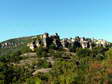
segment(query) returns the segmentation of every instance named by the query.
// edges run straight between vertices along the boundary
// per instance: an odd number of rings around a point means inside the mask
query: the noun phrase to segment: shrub
[[[107,48],[99,47],[97,48],[93,48],[92,51],[92,55],[93,59],[99,60],[103,60],[107,58],[107,56],[105,56],[105,52],[109,49]]]
[[[26,79],[26,83],[29,84],[42,84],[42,81],[37,77],[32,77],[34,78],[30,78]]]
[[[54,84],[74,84],[75,82],[75,78],[77,75],[77,74],[76,70],[77,72],[76,65],[73,61],[66,61],[62,60],[64,61],[61,60],[59,61],[57,61],[54,65],[52,71],[50,72],[50,76],[51,78],[49,79],[53,81],[50,81]]]
[[[80,57],[84,57],[91,56],[92,53],[90,49],[84,48],[86,49],[80,49],[82,48],[78,49],[76,52],[76,55]]]
[[[98,60],[103,60],[107,57],[106,56],[99,53],[100,54],[97,54],[95,58]]]
[[[47,56],[48,50],[47,49],[40,47],[41,48],[37,48],[36,51],[37,56],[41,58],[42,57],[47,57],[48,55]]]
[[[0,84],[11,84],[13,79],[15,75],[13,74],[15,73],[14,69],[10,66],[9,66],[5,63],[0,62]]]
[[[76,52],[77,47],[75,46],[69,46],[69,51],[72,52]]]
[[[20,50],[22,54],[24,53],[31,52],[31,49],[29,47],[25,46],[23,46]]]
[[[112,59],[112,48],[108,50],[105,54],[108,58],[108,59]]]
[[[20,51],[15,51],[17,52],[11,52],[8,54],[4,56],[0,56],[0,61],[5,63],[6,62],[16,62],[22,59],[21,55],[20,57],[21,53]]]
[[[55,44],[52,43],[49,47],[49,49],[57,49],[55,45]]]
[[[48,68],[52,65],[44,59],[38,59],[38,65],[37,63],[38,68]]]
[[[105,55],[105,53],[108,49],[109,48],[98,47],[97,48],[93,48],[92,51],[93,56],[95,56],[100,53],[100,54]]]
[[[65,55],[64,51],[57,51],[53,54],[54,58],[63,58]]]

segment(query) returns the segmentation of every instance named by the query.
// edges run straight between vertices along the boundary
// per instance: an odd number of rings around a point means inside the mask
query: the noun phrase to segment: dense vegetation
[[[112,48],[107,48],[99,47],[91,49],[85,49],[74,47],[69,49],[71,50],[69,51],[62,49],[57,49],[52,45],[50,48],[46,49],[41,47],[36,49],[35,52],[30,51],[28,47],[24,46],[21,46],[17,48],[9,49],[0,49],[0,84],[112,84]],[[49,69],[49,71],[43,71],[40,69]],[[36,70],[41,70],[36,73]],[[35,74],[32,73],[34,73],[35,71]]]

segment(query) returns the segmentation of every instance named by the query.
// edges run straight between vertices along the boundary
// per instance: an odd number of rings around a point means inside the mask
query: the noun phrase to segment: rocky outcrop
[[[28,43],[27,47],[28,45],[33,52],[35,48],[43,47],[46,48],[50,47],[50,45],[53,45],[57,48],[61,48],[62,46],[59,36],[57,33],[54,35],[50,35],[50,37],[48,33],[45,33],[39,36],[36,37],[38,38],[34,38],[36,39],[32,41],[34,42]]]
[[[24,43],[20,43],[10,42],[5,42],[0,44],[0,48],[13,48],[18,46]]]
[[[18,47],[24,45],[28,44],[26,45],[30,47],[29,48],[33,51],[36,49],[34,48],[45,47],[43,48],[48,48],[52,46],[56,48],[57,49],[61,48],[68,49],[71,47],[74,48],[72,47],[79,48],[88,48],[92,49],[94,47],[106,47],[110,46],[110,43],[104,40],[99,40],[87,38],[81,37],[78,36],[74,38],[71,38],[67,39],[69,38],[60,39],[60,36],[57,34],[59,33],[57,33],[53,35],[49,35],[48,33],[46,33],[36,36],[27,37],[14,39],[8,40],[1,43],[0,44],[0,48],[13,48]]]
[[[62,48],[69,49],[71,47],[75,46],[77,48],[87,48],[92,49],[94,47],[106,47],[110,45],[110,43],[104,40],[99,40],[87,38],[82,37],[78,37],[67,39],[69,38],[60,39],[59,35],[57,33],[54,35],[50,35],[47,33],[45,33],[35,38],[35,40],[32,40],[34,41],[30,43],[26,46],[29,46],[32,51],[34,51],[36,47],[37,48],[41,47],[48,48],[52,45],[58,49],[58,48]]]
[[[4,41],[0,43],[0,48],[9,48],[7,49],[19,47],[24,45],[27,46],[25,45],[33,40],[31,39],[35,36],[31,36],[27,37],[24,37],[12,39]]]

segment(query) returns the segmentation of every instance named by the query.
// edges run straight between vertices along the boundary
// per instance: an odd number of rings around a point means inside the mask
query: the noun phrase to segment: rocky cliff
[[[105,40],[99,40],[93,39],[82,37],[68,38],[60,39],[60,37],[57,33],[54,35],[49,35],[48,33],[44,33],[44,34],[38,36],[34,38],[32,42],[30,43],[28,43],[27,47],[28,45],[33,52],[35,49],[36,48],[42,47],[47,48],[51,47],[51,46],[56,48],[57,49],[61,48],[66,49],[68,49],[72,47],[73,48],[87,48],[92,49],[94,47],[107,47],[111,46],[111,43]]]
[[[45,34],[38,35],[27,37],[13,39],[5,41],[0,43],[0,48],[15,48],[20,46],[25,45],[29,46],[30,49],[34,51],[35,48],[43,47],[46,48],[51,47],[55,47],[57,49],[62,48],[67,49],[71,47],[80,48],[88,48],[92,49],[94,47],[106,47],[111,46],[111,43],[105,40],[100,40],[87,38],[83,37],[67,38],[60,39],[60,36],[57,34],[59,33],[57,33],[53,35],[49,35],[48,33],[43,33]]]

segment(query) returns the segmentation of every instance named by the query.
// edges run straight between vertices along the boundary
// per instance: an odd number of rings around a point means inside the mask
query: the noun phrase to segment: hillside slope
[[[68,46],[62,47],[64,46],[57,48],[56,45],[58,44],[53,45],[51,40],[51,45],[49,42],[45,48],[44,44],[41,42],[45,42],[45,40],[39,38],[41,37],[38,37],[43,35],[38,35],[40,36],[29,37],[23,38],[13,39],[6,41],[2,42],[2,44],[7,43],[9,44],[12,43],[12,42],[17,44],[23,42],[20,45],[12,47],[8,45],[6,46],[8,47],[1,47],[0,50],[0,84],[111,84],[112,82],[112,50],[111,45],[105,47],[103,46],[95,46],[91,48],[93,49],[88,48],[78,47],[66,47]],[[34,43],[34,45],[38,43],[39,39],[40,40],[42,45],[39,48],[38,46],[34,47],[34,51],[28,46],[26,45]],[[67,39],[69,45],[69,40],[71,43],[70,39]],[[60,41],[62,41],[60,39],[55,37],[57,39]],[[49,36],[48,38],[50,39],[51,37]],[[74,42],[78,40],[76,38],[76,40]]]
[[[34,36],[29,36],[31,37],[24,37],[12,39],[1,42],[0,45],[1,48],[14,48],[25,44],[31,42],[31,41]]]

